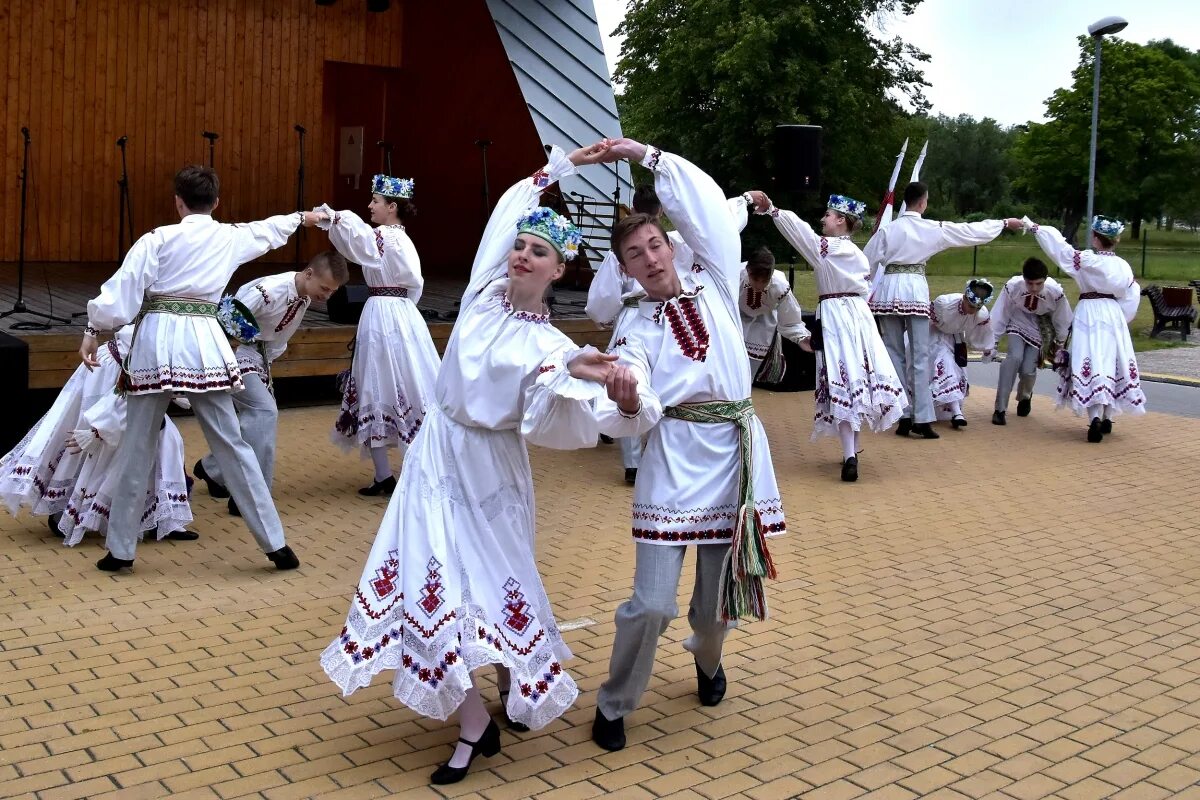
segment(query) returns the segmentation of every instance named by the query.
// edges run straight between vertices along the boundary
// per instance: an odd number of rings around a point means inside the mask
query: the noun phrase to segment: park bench
[[[1192,287],[1162,287],[1152,285],[1145,288],[1141,294],[1149,297],[1154,317],[1153,327],[1150,335],[1152,339],[1169,326],[1179,331],[1183,342],[1187,341],[1191,325],[1198,314],[1192,303]]]

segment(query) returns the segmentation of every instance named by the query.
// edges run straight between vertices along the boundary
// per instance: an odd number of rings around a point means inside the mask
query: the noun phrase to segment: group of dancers
[[[997,323],[1010,338],[1008,385],[1020,374],[1019,409],[1044,333],[1035,316],[1052,316],[1054,343],[1066,342],[1060,289],[1031,266],[1005,286],[993,321],[986,314],[991,284],[973,280],[962,293],[929,299],[923,265],[939,250],[992,239],[1005,227],[1033,231],[1047,253],[1085,288],[1074,322],[1059,401],[1089,414],[1098,433],[1115,412],[1145,410],[1121,304],[1133,284],[1128,265],[1112,253],[1113,222],[1096,218],[1093,250],[1074,251],[1054,229],[1015,219],[962,225],[923,220],[924,186],[907,187],[908,210],[860,250],[849,237],[862,223],[865,204],[834,194],[821,221],[822,234],[757,190],[727,200],[713,179],[684,158],[623,137],[565,152],[552,147],[548,163],[502,195],[485,229],[449,342],[440,361],[415,304],[423,287],[419,258],[404,226],[415,215],[412,181],[376,175],[369,207],[373,228],[352,212],[321,207],[239,226],[215,222],[219,182],[210,168],[186,167],[175,178],[175,202],[181,221],[144,235],[90,303],[79,368],[52,409],[0,464],[0,494],[11,509],[63,515],[51,523],[74,544],[88,529],[107,536],[100,570],[130,569],[143,531],[191,539],[181,441],[164,412],[173,400],[191,406],[211,450],[193,469],[214,496],[226,496],[277,569],[298,568],[271,495],[276,419],[270,371],[311,301],[325,299],[347,280],[346,258],[362,264],[371,295],[363,311],[333,437],[371,457],[375,472],[363,495],[391,495],[342,628],[319,658],[328,676],[346,695],[391,669],[395,697],[421,714],[444,721],[457,710],[460,736],[452,757],[430,777],[438,785],[462,780],[475,757],[500,751],[500,731],[481,696],[479,668],[492,664],[507,726],[517,731],[543,727],[573,706],[579,690],[563,663],[570,657],[536,566],[533,483],[526,443],[561,449],[591,447],[602,434],[621,439],[634,454],[631,529],[636,553],[632,597],[618,607],[608,678],[599,690],[591,738],[608,751],[625,747],[625,724],[649,683],[659,640],[678,612],[676,598],[686,545],[696,545],[697,565],[688,616],[699,703],[716,706],[726,693],[722,643],[739,620],[767,617],[766,580],[776,575],[767,540],[787,530],[768,441],[751,401],[752,380],[779,371],[779,335],[816,352],[819,366],[813,437],[837,435],[843,446],[842,479],[856,480],[860,432],[865,429],[932,437],[937,406],[959,427],[967,381],[955,344],[987,345]],[[579,347],[550,323],[544,297],[579,249],[583,236],[569,219],[540,204],[548,187],[586,166],[620,160],[641,163],[655,178],[612,232],[612,252],[596,277],[588,311],[615,325],[608,352]],[[820,331],[810,330],[769,252],[758,251],[742,266],[740,233],[751,210],[767,216],[817,273]],[[302,225],[326,230],[334,247],[303,270],[252,281],[224,300],[224,287],[238,266],[284,243]],[[404,453],[398,477],[388,458],[394,448]],[[97,336],[116,333],[102,349]]]

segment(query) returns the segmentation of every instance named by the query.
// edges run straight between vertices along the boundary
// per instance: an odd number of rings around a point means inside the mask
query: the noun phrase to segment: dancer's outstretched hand
[[[622,137],[622,138],[605,140],[608,146],[603,160],[606,164],[621,160],[626,160],[639,162],[646,156],[647,146],[630,138]]]
[[[90,371],[94,368],[100,366],[97,358],[98,346],[98,342],[97,338],[93,336],[85,335],[82,340],[81,346],[79,350],[79,354],[84,365]]]
[[[569,373],[573,378],[604,384],[618,357],[614,354],[607,354],[589,347],[573,358],[567,365]]]
[[[322,212],[310,211],[303,213],[303,226],[310,228],[316,226],[327,219],[327,215]]]
[[[1008,230],[1017,231],[1023,230],[1024,226],[1022,220],[1015,218],[1008,218],[1004,220],[1005,226]]]
[[[758,213],[762,214],[767,212],[773,205],[769,197],[763,192],[759,190],[751,190],[747,193],[751,198],[754,205],[754,210]]]
[[[577,166],[590,164],[603,163],[609,149],[608,140],[601,140],[600,142],[584,147],[579,148],[569,154],[568,159]]]
[[[611,369],[606,384],[608,396],[618,407],[622,412],[628,415],[635,415],[640,409],[640,399],[637,392],[638,383],[634,373],[627,367],[620,365],[614,365]]]

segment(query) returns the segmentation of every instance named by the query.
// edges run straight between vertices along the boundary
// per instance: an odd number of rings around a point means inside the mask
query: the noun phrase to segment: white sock
[[[1089,420],[1101,417],[1104,412],[1105,405],[1101,404],[1095,404],[1088,407],[1087,411]]]
[[[948,404],[950,412],[952,416],[962,416],[961,401],[953,401]]]
[[[374,480],[378,482],[392,476],[387,447],[372,447],[370,450],[375,472]]]
[[[838,429],[843,451],[843,460],[856,456],[856,433],[849,422],[842,421],[838,423]]]

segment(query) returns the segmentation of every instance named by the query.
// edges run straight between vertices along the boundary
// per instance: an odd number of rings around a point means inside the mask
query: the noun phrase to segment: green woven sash
[[[146,301],[142,308],[141,314],[156,313],[168,313],[180,315],[209,316],[216,317],[218,305],[214,303],[186,298],[163,297]]]
[[[751,399],[737,401],[712,401],[680,404],[663,408],[666,416],[688,422],[705,424],[724,423],[737,425],[740,437],[739,503],[730,550],[722,569],[718,609],[721,619],[727,621],[749,616],[762,620],[768,615],[763,578],[776,578],[776,571],[767,547],[759,513],[756,509],[753,481],[753,441],[750,423],[755,414]]]
[[[885,266],[885,274],[914,274],[925,275],[926,264],[889,264]]]

